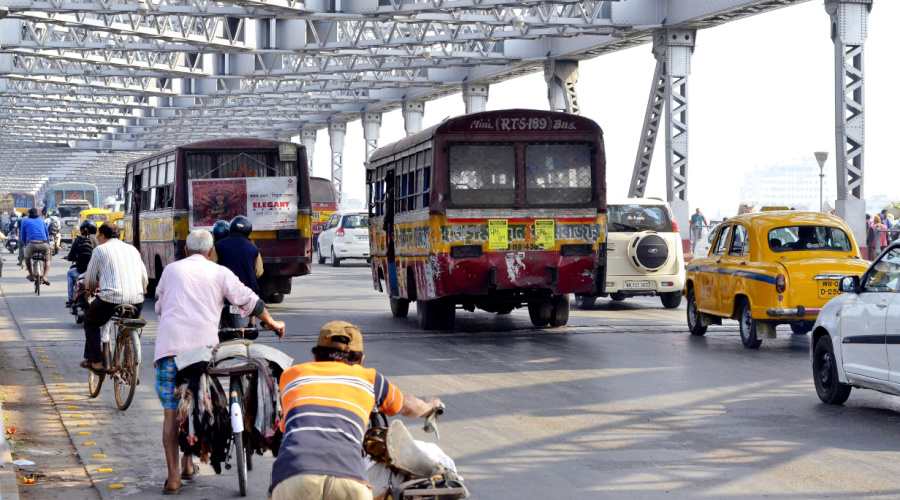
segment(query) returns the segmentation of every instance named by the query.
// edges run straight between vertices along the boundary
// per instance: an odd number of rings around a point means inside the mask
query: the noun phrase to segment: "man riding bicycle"
[[[36,279],[33,275],[32,264],[31,260],[35,251],[39,251],[43,253],[44,267],[43,274],[40,278],[44,285],[51,285],[47,277],[50,268],[51,258],[51,254],[49,245],[50,237],[46,226],[40,217],[37,209],[31,208],[28,212],[28,218],[21,222],[21,241],[25,245],[23,254],[28,273],[27,279],[32,282]]]
[[[114,223],[106,222],[98,230],[97,240],[99,245],[94,250],[85,273],[85,285],[87,290],[92,291],[99,287],[97,294],[85,316],[84,327],[86,339],[84,353],[85,360],[79,365],[99,373],[103,371],[103,358],[100,333],[103,326],[114,316],[116,307],[120,305],[133,305],[138,316],[143,306],[144,294],[148,281],[147,273],[138,250],[118,239],[119,233],[118,227]]]
[[[202,230],[194,230],[188,235],[185,244],[188,257],[166,266],[158,284],[155,310],[159,318],[159,323],[154,358],[156,369],[156,390],[164,409],[163,442],[168,470],[163,494],[169,495],[180,490],[182,479],[192,479],[198,473],[190,455],[184,455],[179,466],[177,399],[175,395],[175,380],[177,369],[174,359],[179,354],[202,346],[213,346],[219,343],[218,330],[219,318],[226,299],[240,309],[242,316],[253,315],[283,338],[285,324],[272,318],[259,298],[251,289],[242,284],[235,273],[210,261],[214,251],[212,234]]]

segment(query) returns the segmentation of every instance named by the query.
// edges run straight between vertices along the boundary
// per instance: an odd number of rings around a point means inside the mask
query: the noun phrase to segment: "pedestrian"
[[[870,214],[866,214],[865,219],[866,230],[868,231],[868,230],[872,223],[872,218]]]
[[[344,321],[332,321],[320,330],[316,346],[312,350],[315,361],[293,366],[283,373],[280,380],[284,418],[281,423],[284,436],[272,470],[271,500],[372,500],[372,491],[368,485],[362,442],[372,409],[377,408],[382,414],[390,416],[398,413],[407,418],[428,417],[441,402],[436,398],[428,398],[424,401],[402,392],[374,369],[364,367],[363,336],[357,327]]]
[[[893,239],[890,232],[893,228],[894,224],[893,223],[893,217],[886,208],[882,210],[881,215],[882,224],[884,224],[888,231],[887,236],[887,241],[889,245]]]
[[[867,232],[867,244],[869,247],[869,260],[874,260],[881,251],[883,249],[887,246],[886,227],[881,221],[881,217],[878,215],[873,216],[873,221]]]
[[[709,225],[707,220],[702,213],[700,208],[697,208],[694,214],[690,216],[690,240],[692,252],[693,252],[697,241],[701,238],[704,227]]]
[[[154,363],[156,370],[156,391],[164,410],[163,431],[162,438],[168,471],[163,494],[170,495],[182,489],[182,479],[192,479],[198,472],[191,456],[184,455],[179,466],[178,423],[177,413],[178,401],[175,395],[175,381],[177,369],[174,359],[179,354],[202,346],[214,346],[219,343],[218,328],[221,313],[226,299],[240,309],[243,316],[256,315],[260,321],[283,338],[285,325],[271,317],[259,297],[241,282],[233,272],[210,261],[214,250],[212,233],[202,230],[194,230],[186,238],[186,258],[166,266],[158,284],[155,310],[159,318],[158,332],[155,344]]]

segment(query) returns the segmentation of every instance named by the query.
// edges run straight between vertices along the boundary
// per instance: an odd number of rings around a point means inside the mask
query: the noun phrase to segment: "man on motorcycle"
[[[175,395],[175,379],[177,372],[175,356],[195,348],[219,344],[218,327],[219,317],[226,299],[240,308],[242,315],[255,315],[282,338],[284,334],[285,324],[272,318],[266,309],[264,303],[229,270],[210,261],[213,251],[213,237],[208,231],[195,230],[188,234],[185,243],[187,254],[186,258],[166,266],[158,283],[155,310],[159,318],[158,332],[155,344],[154,363],[156,370],[156,391],[164,409],[163,438],[168,474],[164,487],[164,494],[180,491],[182,479],[193,479],[197,472],[190,455],[184,455],[179,466],[178,425],[178,401]]]
[[[54,251],[54,255],[58,251],[61,227],[60,219],[55,212],[50,212],[49,217],[45,220],[50,238],[51,247]]]
[[[40,278],[45,285],[50,285],[47,275],[49,271],[51,262],[51,254],[49,244],[50,237],[46,226],[34,207],[28,211],[29,218],[21,222],[21,236],[22,242],[25,246],[24,253],[24,259],[28,273],[27,279],[32,282],[36,279],[32,274],[32,268],[31,259],[34,251],[43,251],[44,269],[43,274]]]
[[[372,499],[372,492],[368,485],[362,444],[371,409],[377,407],[380,412],[389,416],[398,413],[407,418],[428,417],[441,402],[433,397],[424,401],[403,393],[375,370],[361,367],[364,360],[362,335],[356,326],[341,320],[327,323],[320,331],[316,347],[312,349],[315,361],[291,367],[283,373],[280,380],[283,412],[282,428],[284,435],[273,469],[270,490],[272,500],[302,499],[307,500],[345,500]]]
[[[215,243],[216,262],[232,271],[244,285],[251,289],[256,295],[261,295],[257,279],[263,272],[262,260],[258,248],[250,241],[249,237],[252,232],[252,223],[245,216],[238,216],[231,220],[228,235]],[[222,324],[231,327],[246,327],[249,320],[229,312],[231,306],[227,304],[222,316]]]
[[[92,221],[86,220],[79,227],[81,235],[76,238],[65,260],[73,262],[72,268],[67,272],[68,292],[68,298],[67,307],[73,299],[74,286],[79,275],[86,272],[92,254],[98,243],[96,236],[97,230],[96,224]]]

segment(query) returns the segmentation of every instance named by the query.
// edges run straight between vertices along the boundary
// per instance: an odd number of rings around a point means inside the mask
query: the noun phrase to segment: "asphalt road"
[[[822,405],[816,397],[808,361],[808,336],[795,336],[781,327],[777,341],[765,341],[758,352],[742,348],[734,321],[712,328],[704,338],[692,338],[685,329],[684,308],[665,310],[657,299],[635,299],[616,304],[601,298],[593,311],[572,310],[569,328],[534,329],[523,309],[507,316],[459,311],[457,332],[421,333],[416,327],[415,306],[407,319],[392,319],[386,297],[372,290],[369,270],[363,263],[336,268],[316,265],[313,275],[294,280],[294,293],[272,308],[273,315],[289,324],[286,342],[263,336],[260,340],[293,356],[296,362],[307,361],[319,326],[338,318],[358,324],[365,335],[366,364],[383,372],[406,393],[439,396],[447,405],[438,444],[455,460],[475,498],[821,498],[898,498],[900,435],[893,426],[900,423],[898,398],[856,389],[844,407]],[[87,399],[87,372],[77,366],[82,357],[83,332],[64,308],[65,292],[64,265],[52,268],[52,285],[36,298],[22,271],[7,264],[0,285],[24,339],[0,347],[28,346],[91,480],[102,498],[157,498],[166,475],[160,438],[162,410],[154,392],[152,358],[156,320],[150,300],[143,315],[151,322],[143,334],[142,382],[130,410],[118,411],[109,385],[97,399]],[[233,470],[217,476],[204,464],[201,476],[182,491],[182,498],[237,498],[237,480]],[[255,457],[249,498],[265,498],[273,458]],[[407,422],[419,439],[434,440],[415,422]]]

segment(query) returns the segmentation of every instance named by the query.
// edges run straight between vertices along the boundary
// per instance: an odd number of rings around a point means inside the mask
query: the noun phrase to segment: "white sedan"
[[[862,277],[848,276],[839,278],[839,291],[844,292],[827,303],[821,311],[814,326],[811,344],[811,357],[814,381],[818,395],[823,402],[831,404],[842,404],[848,399],[852,387],[865,388],[900,396],[900,292],[900,242],[891,246],[873,263]]]
[[[348,258],[363,259],[368,260],[370,256],[368,224],[368,213],[337,211],[332,214],[324,226],[317,243],[318,263],[323,264],[330,255],[332,267],[340,266],[341,261]]]

